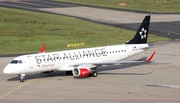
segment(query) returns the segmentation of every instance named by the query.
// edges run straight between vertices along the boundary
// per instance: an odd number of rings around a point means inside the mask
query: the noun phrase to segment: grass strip
[[[42,44],[45,43],[47,44],[46,48],[46,52],[51,51],[63,50],[81,48],[110,45],[126,43],[126,41],[132,39],[135,33],[135,32],[119,28],[98,24],[91,22],[82,20],[75,18],[50,14],[40,13],[29,11],[4,8],[1,7],[0,10],[1,13],[0,18],[0,55],[9,54],[17,54],[34,53],[38,53],[40,49]],[[150,34],[152,35],[149,35],[149,42],[154,42],[159,41],[168,40],[168,38],[161,37],[154,35]],[[84,42],[86,46],[80,47],[67,48],[67,44],[76,43],[81,43]]]

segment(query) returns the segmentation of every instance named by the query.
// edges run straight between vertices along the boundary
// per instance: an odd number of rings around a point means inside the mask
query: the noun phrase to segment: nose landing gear
[[[24,82],[25,80],[25,74],[21,74],[19,75],[20,79],[20,82]]]

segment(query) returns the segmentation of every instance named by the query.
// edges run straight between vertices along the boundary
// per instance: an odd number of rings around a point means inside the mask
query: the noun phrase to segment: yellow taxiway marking
[[[23,84],[20,86],[7,93],[0,97],[0,99],[1,99],[11,94],[21,88],[27,85],[28,84],[29,84],[34,81],[38,79],[39,77],[36,78],[29,81],[24,84]],[[40,77],[41,77],[41,76],[40,75]]]

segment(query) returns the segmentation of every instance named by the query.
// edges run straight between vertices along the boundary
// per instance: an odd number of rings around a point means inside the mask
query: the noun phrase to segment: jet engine
[[[74,77],[86,77],[90,75],[91,73],[90,68],[86,67],[81,67],[73,69],[73,72],[72,70]]]

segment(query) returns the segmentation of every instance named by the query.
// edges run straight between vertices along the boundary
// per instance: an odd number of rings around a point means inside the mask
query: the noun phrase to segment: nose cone
[[[4,68],[3,73],[6,74],[11,74],[11,69],[9,65],[8,65]]]

